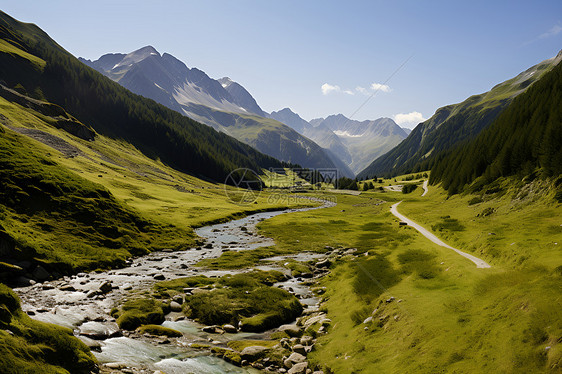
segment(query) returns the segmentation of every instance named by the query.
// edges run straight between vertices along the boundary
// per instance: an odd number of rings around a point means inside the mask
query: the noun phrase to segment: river
[[[177,339],[156,338],[120,330],[110,314],[111,308],[124,299],[131,293],[149,289],[159,279],[170,279],[201,274],[208,276],[219,276],[236,271],[212,271],[199,269],[193,265],[202,259],[219,257],[224,250],[239,251],[274,245],[274,240],[257,234],[256,223],[278,215],[320,208],[333,205],[327,202],[320,207],[258,213],[226,223],[206,226],[196,229],[196,234],[207,240],[210,248],[201,247],[177,252],[166,251],[156,252],[131,260],[125,268],[100,272],[83,273],[25,287],[14,289],[22,301],[22,309],[35,319],[67,327],[91,346],[94,354],[100,363],[116,368],[124,368],[135,373],[149,373],[160,370],[168,374],[199,373],[256,373],[255,369],[238,367],[212,356],[210,352],[190,348],[191,343],[205,343],[225,347],[228,340],[257,339],[263,338],[264,334],[244,333],[216,335],[201,332],[202,325],[188,319],[172,321],[168,318],[163,325],[180,331],[185,335]],[[301,300],[301,304],[314,308],[318,301],[301,281],[293,278],[278,286],[292,290]],[[102,284],[111,282],[111,290],[103,295],[95,294]],[[313,254],[299,254],[304,259],[316,258]],[[268,265],[255,267],[266,270],[274,268]]]

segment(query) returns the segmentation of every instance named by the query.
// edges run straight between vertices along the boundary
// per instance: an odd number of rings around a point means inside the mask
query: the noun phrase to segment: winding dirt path
[[[424,191],[421,196],[422,196],[422,197],[426,195],[428,191],[428,181],[427,179],[423,182],[422,187]]]
[[[490,265],[484,261],[474,256],[459,250],[445,243],[432,233],[423,227],[412,220],[403,215],[398,212],[397,207],[402,201],[396,203],[391,206],[391,213],[402,221],[406,222],[410,226],[414,228],[418,231],[428,239],[436,244],[453,250],[460,255],[468,259],[476,264],[477,268],[490,268]]]

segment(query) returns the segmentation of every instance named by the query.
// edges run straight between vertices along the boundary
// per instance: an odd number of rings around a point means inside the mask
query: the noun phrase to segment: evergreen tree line
[[[516,175],[523,177],[531,175],[542,177],[559,176],[562,172],[562,64],[559,64],[537,81],[525,92],[516,97],[489,127],[484,130],[472,141],[468,141],[441,155],[431,170],[430,183],[435,184],[441,182],[444,188],[451,194],[458,193],[476,180],[472,187],[476,189],[490,183],[498,178]]]

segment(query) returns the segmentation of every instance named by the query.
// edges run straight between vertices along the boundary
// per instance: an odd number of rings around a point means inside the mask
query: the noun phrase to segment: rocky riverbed
[[[154,253],[129,261],[126,268],[101,272],[85,273],[15,289],[22,301],[22,309],[35,319],[68,327],[90,347],[102,365],[102,372],[145,373],[164,372],[168,374],[181,373],[252,373],[257,371],[250,366],[238,367],[211,355],[211,348],[201,349],[206,346],[224,348],[229,341],[245,339],[258,340],[267,338],[271,332],[263,334],[237,332],[233,331],[216,334],[193,321],[183,318],[180,313],[169,313],[163,325],[182,332],[182,336],[178,338],[159,337],[121,330],[110,314],[112,308],[125,300],[131,293],[149,289],[157,281],[202,274],[210,277],[223,275],[234,271],[209,271],[192,266],[202,259],[217,257],[225,250],[238,251],[273,245],[273,240],[259,235],[256,231],[256,223],[277,215],[291,213],[297,210],[280,211],[260,213],[227,223],[203,227],[196,230],[197,234],[207,240],[203,246],[180,252],[164,251]],[[308,336],[301,337],[305,327],[293,324],[280,327],[293,337],[282,340],[279,344],[295,353],[284,359],[287,365],[269,369],[281,372],[306,373],[306,354],[310,349],[314,339]],[[317,309],[318,300],[306,285],[306,279],[287,276],[288,280],[275,285],[295,294],[306,308],[304,313],[306,317],[300,322],[313,318],[315,326],[319,328],[326,325],[326,318]],[[266,368],[262,353],[255,354],[246,348],[241,353],[246,364],[253,364],[259,370]],[[323,272],[322,258],[313,254],[298,254],[297,258],[302,261],[315,259],[321,264],[317,276]],[[289,270],[265,265],[256,268],[283,270]],[[282,257],[273,259],[279,261]]]

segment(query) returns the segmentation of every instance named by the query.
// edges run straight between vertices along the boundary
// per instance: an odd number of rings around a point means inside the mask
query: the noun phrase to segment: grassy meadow
[[[562,298],[562,257],[557,243],[561,243],[560,207],[546,185],[536,184],[518,186],[512,181],[504,181],[502,191],[484,195],[448,196],[440,188],[430,186],[430,192],[422,198],[421,187],[409,194],[371,190],[358,196],[338,196],[337,207],[274,217],[260,224],[261,233],[276,238],[277,248],[287,251],[301,250],[324,251],[325,246],[357,249],[358,256],[344,256],[332,266],[332,273],[320,282],[326,289],[322,306],[332,321],[330,332],[321,338],[309,358],[337,373],[414,372],[557,372],[562,365]],[[477,269],[473,263],[450,250],[436,245],[408,226],[398,226],[398,220],[389,213],[391,204],[404,199],[398,210],[434,232],[447,243],[477,256],[492,264],[491,269]],[[399,177],[379,184],[416,183],[415,179]]]
[[[45,181],[46,187],[35,194],[29,191],[14,192],[28,195],[29,209],[23,212],[18,210],[22,205],[19,200],[10,205],[0,205],[0,223],[7,234],[14,238],[19,246],[33,248],[45,261],[63,264],[76,269],[102,267],[122,263],[127,257],[162,248],[182,249],[197,244],[192,228],[243,216],[249,213],[311,204],[310,202],[288,201],[270,202],[268,192],[263,192],[253,204],[239,205],[229,200],[225,190],[236,191],[232,187],[205,181],[177,171],[156,160],[150,159],[126,142],[98,135],[94,141],[82,140],[51,126],[35,112],[0,98],[0,112],[3,116],[3,149],[7,152],[4,159],[11,167],[4,170],[6,180],[28,186],[34,182],[22,174],[35,175],[38,181]],[[10,129],[39,130],[47,134],[57,149]],[[41,202],[47,200],[60,205],[66,198],[68,213],[64,218],[54,207],[43,207]],[[83,221],[76,218],[90,210],[92,217]],[[67,158],[69,151],[78,156]]]

